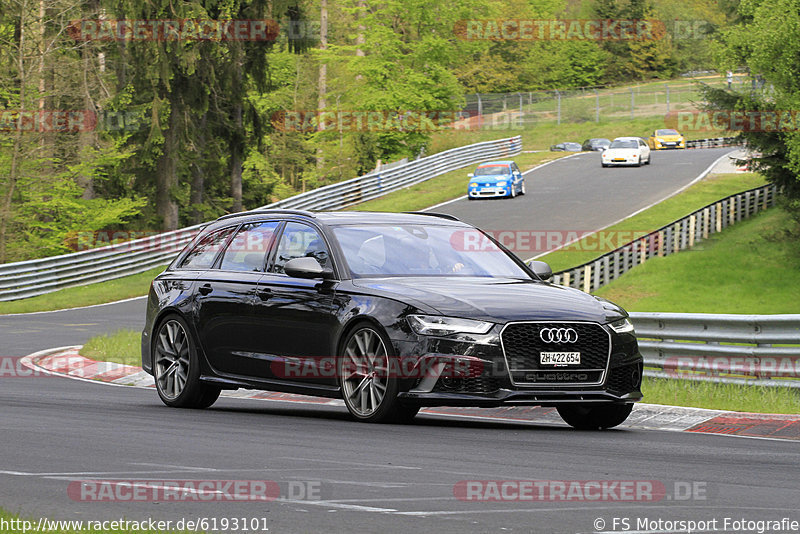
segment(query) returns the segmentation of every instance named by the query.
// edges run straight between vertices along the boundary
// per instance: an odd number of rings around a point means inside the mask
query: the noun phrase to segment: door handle
[[[269,289],[260,289],[256,291],[258,297],[263,301],[269,300],[273,295],[272,291]]]
[[[202,295],[207,295],[213,291],[213,287],[209,284],[208,283],[203,285],[198,289],[198,292]]]

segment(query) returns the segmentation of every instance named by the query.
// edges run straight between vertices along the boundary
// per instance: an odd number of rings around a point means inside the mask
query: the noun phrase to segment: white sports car
[[[601,153],[601,161],[602,167],[607,167],[613,165],[634,165],[639,166],[651,163],[651,150],[647,144],[642,138],[636,137],[620,137],[613,140],[610,146]]]

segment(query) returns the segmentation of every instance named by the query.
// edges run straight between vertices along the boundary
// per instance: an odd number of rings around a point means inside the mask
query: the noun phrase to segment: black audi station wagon
[[[580,429],[607,428],[622,424],[641,397],[642,359],[628,314],[617,305],[577,290],[552,284],[550,268],[544,262],[525,263],[475,227],[447,215],[428,213],[310,212],[293,210],[258,210],[225,216],[206,226],[151,285],[142,340],[142,367],[154,376],[158,395],[168,406],[204,408],[214,403],[223,389],[249,388],[343,399],[354,419],[369,422],[408,422],[424,406],[555,406],[566,423]]]

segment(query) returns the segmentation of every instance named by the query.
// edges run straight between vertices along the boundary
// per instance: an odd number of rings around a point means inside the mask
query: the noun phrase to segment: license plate
[[[558,366],[575,365],[580,365],[580,352],[540,352],[540,365],[554,365]]]
[[[624,162],[627,160],[624,158],[614,158],[613,161],[618,162]]]

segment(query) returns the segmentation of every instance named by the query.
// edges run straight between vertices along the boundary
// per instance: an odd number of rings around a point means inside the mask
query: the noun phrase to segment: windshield
[[[334,228],[334,233],[340,245],[353,277],[398,276],[462,276],[532,278],[510,256],[498,248],[485,234],[474,228],[462,227],[418,225],[390,226],[369,225],[365,226],[343,226]]]
[[[616,140],[611,143],[610,148],[638,148],[638,143],[634,140]]]
[[[656,135],[670,136],[671,135],[680,135],[676,130],[672,129],[661,129],[656,131]]]
[[[488,165],[484,166],[478,167],[474,173],[474,176],[481,176],[502,175],[509,174],[508,166],[502,165]]]

